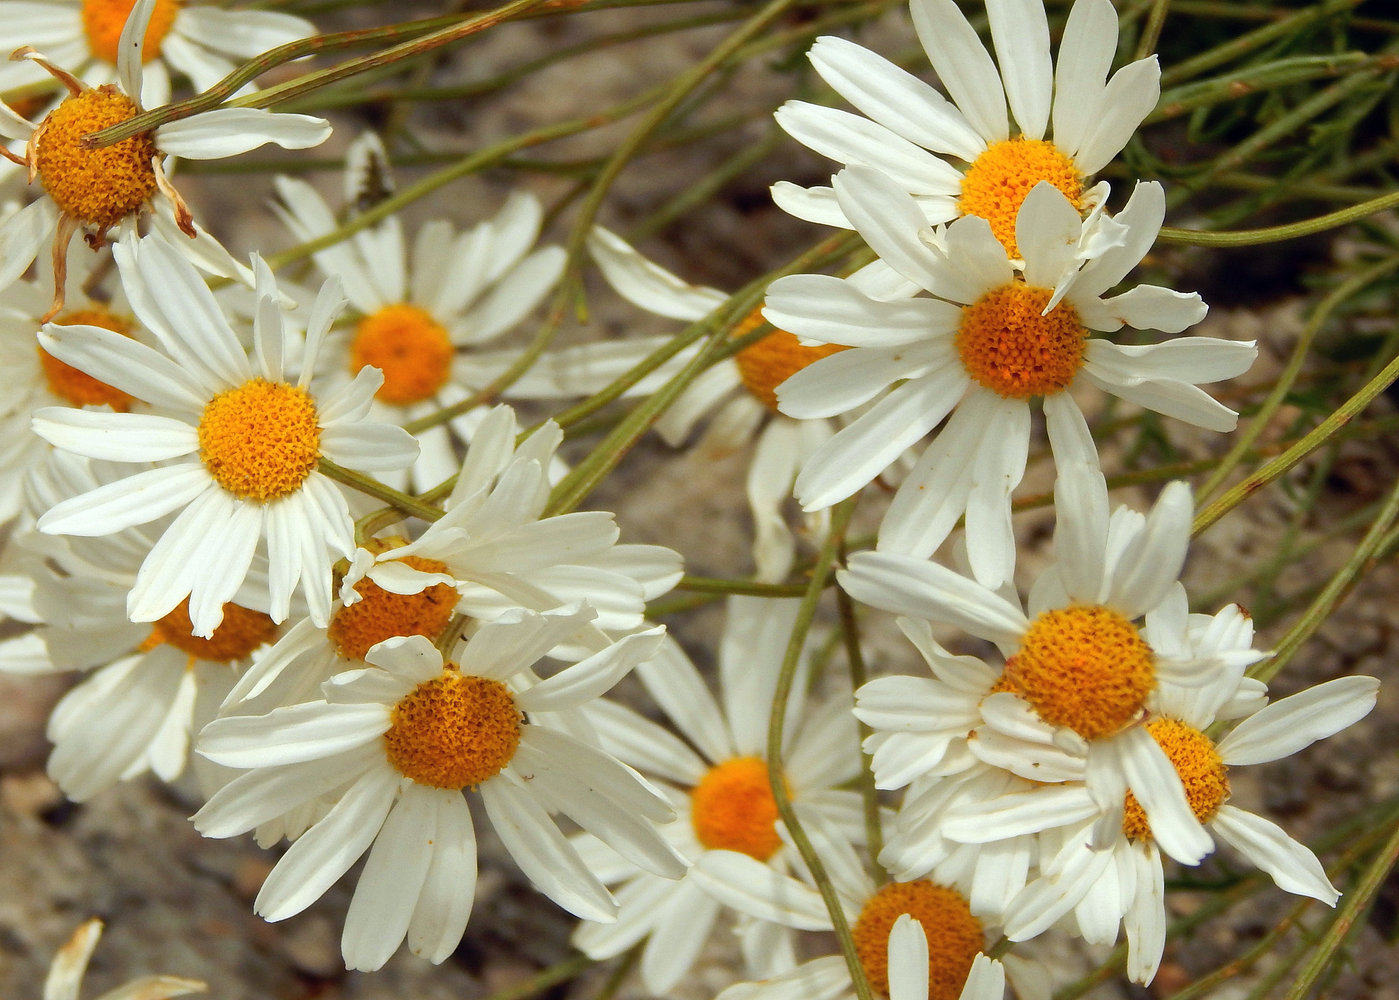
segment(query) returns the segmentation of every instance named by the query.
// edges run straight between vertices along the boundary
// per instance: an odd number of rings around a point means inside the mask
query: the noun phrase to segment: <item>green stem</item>
[[[1364,0],[1327,0],[1288,16],[1279,18],[1262,27],[1246,33],[1226,43],[1163,70],[1161,80],[1163,87],[1173,86],[1179,81],[1195,78],[1203,72],[1243,57],[1260,49],[1278,39],[1294,37],[1303,29],[1314,23],[1347,11],[1359,5]],[[1221,16],[1248,16],[1257,12],[1259,8],[1232,2],[1225,4],[1208,4]],[[1204,13],[1203,5],[1184,0],[1176,0],[1174,5],[1178,13],[1186,16]]]
[[[444,513],[441,509],[422,503],[419,499],[391,488],[365,474],[344,468],[321,456],[318,463],[318,470],[329,478],[360,492],[391,505],[407,514],[431,522],[440,519]]]
[[[1271,243],[1312,235],[1355,222],[1377,213],[1399,206],[1399,191],[1394,191],[1312,219],[1265,228],[1219,232],[1163,227],[1158,236],[1159,243],[1215,247],[1243,247]]]
[[[861,755],[862,765],[857,781],[862,800],[868,852],[872,860],[877,884],[888,882],[888,874],[879,860],[884,845],[878,793],[871,765],[871,755],[863,750],[865,741],[874,731],[864,722],[857,719],[858,744],[855,749]],[[836,587],[836,600],[847,657],[852,695],[856,695],[866,682],[867,674],[859,637],[859,628],[854,602],[844,590]],[[845,553],[843,547],[840,553],[843,560]]]
[[[711,578],[686,575],[675,586],[674,590],[721,595],[742,595],[775,598],[787,598],[800,597],[806,593],[807,588],[806,584],[785,584],[765,583],[748,580]]]

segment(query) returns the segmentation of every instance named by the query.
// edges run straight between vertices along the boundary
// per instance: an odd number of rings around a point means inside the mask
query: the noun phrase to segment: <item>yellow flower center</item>
[[[842,345],[803,346],[793,334],[783,330],[775,330],[741,350],[734,356],[741,380],[750,393],[773,412],[778,412],[775,389],[784,381],[814,362],[846,348]],[[760,313],[756,310],[733,330],[732,336],[737,339],[752,331],[763,321]]]
[[[728,760],[711,768],[691,792],[692,823],[698,840],[707,849],[737,851],[761,861],[770,859],[782,845],[775,826],[779,815],[769,779],[767,763],[758,757],[740,757]]]
[[[288,384],[255,378],[237,387],[218,394],[206,405],[198,427],[200,458],[215,481],[239,498],[268,502],[294,493],[315,468],[319,457],[320,429],[315,402],[307,391]]]
[[[1147,696],[1155,686],[1154,655],[1149,645],[1142,639],[1138,628],[1118,613],[1101,606],[1075,605],[1043,612],[1028,627],[1019,650],[1007,661],[1003,677],[1008,687],[1027,700],[1045,722],[1053,726],[1067,726],[1089,741],[1119,732],[1139,715]]]
[[[392,711],[391,724],[384,737],[387,760],[402,774],[420,784],[447,789],[460,789],[478,784],[498,773],[512,758],[520,741],[522,716],[504,683],[476,676],[461,676],[454,664],[447,664],[442,675],[421,684],[397,702]]]
[[[1021,399],[1055,394],[1070,384],[1082,365],[1087,333],[1072,306],[1062,301],[1047,315],[1040,315],[1053,294],[1052,290],[1015,283],[994,289],[963,309],[961,322],[954,342],[965,369],[975,382],[1003,397]]]
[[[108,63],[116,64],[120,36],[135,4],[135,0],[82,0],[82,20],[90,51],[95,57]],[[148,62],[159,55],[161,42],[172,26],[181,0],[157,0],[145,35],[142,62]]]
[[[1024,199],[1037,183],[1046,180],[1063,193],[1077,209],[1082,210],[1083,179],[1072,160],[1049,141],[1016,138],[992,144],[977,157],[963,177],[959,202],[960,214],[985,218],[1011,258],[1020,257],[1015,235],[1016,219]]]
[[[37,348],[41,368],[49,388],[55,395],[76,406],[107,404],[116,412],[128,412],[132,400],[131,396],[55,358],[41,347]],[[99,307],[66,312],[53,320],[56,325],[84,325],[100,327],[130,337],[130,322]]]
[[[458,596],[456,590],[448,584],[435,584],[416,594],[401,595],[386,591],[366,577],[355,584],[354,589],[362,597],[357,603],[340,609],[332,617],[328,630],[329,637],[342,657],[363,661],[368,650],[378,643],[392,637],[419,635],[435,641],[449,624]],[[407,555],[399,561],[412,568],[426,573],[448,573],[447,565],[439,561]]]
[[[134,117],[139,111],[135,103],[111,84],[67,97],[40,124],[34,138],[34,167],[44,187],[61,210],[78,221],[105,230],[138,211],[157,189],[152,161],[157,154],[152,132],[141,133],[105,147],[89,149],[80,145],[83,136]]]
[[[1201,824],[1209,822],[1230,795],[1227,768],[1211,740],[1201,732],[1175,719],[1159,717],[1148,722],[1145,728],[1163,750],[1181,778],[1188,803]],[[1147,816],[1135,797],[1129,791],[1126,796],[1123,823],[1124,832],[1131,840],[1148,840],[1151,834]]]
[[[928,942],[929,960],[929,1000],[958,1000],[976,955],[985,947],[982,925],[971,913],[968,902],[955,890],[924,880],[910,882],[891,882],[881,887],[864,905],[852,929],[856,951],[872,990],[883,996],[889,996],[888,941],[893,925],[900,916],[907,913],[920,922]]]
[[[141,650],[148,650],[163,644],[169,645],[187,654],[192,659],[223,663],[247,659],[256,648],[273,641],[276,636],[277,626],[268,615],[230,602],[223,605],[223,619],[209,638],[195,637],[189,613],[189,603],[187,597],[176,608],[154,623],[150,636],[142,643]]]
[[[431,398],[449,379],[454,350],[446,329],[421,308],[406,303],[386,307],[360,320],[351,345],[351,371],[356,373],[365,366],[377,367],[384,373],[384,383],[375,395],[383,402],[396,405],[405,405]]]

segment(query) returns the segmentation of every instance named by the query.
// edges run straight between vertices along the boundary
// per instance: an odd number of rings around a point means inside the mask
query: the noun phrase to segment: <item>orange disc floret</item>
[[[420,635],[434,641],[443,633],[450,621],[458,598],[456,590],[448,584],[435,584],[416,594],[395,594],[383,589],[366,577],[355,584],[354,589],[362,597],[359,601],[334,612],[327,633],[340,655],[348,659],[362,660],[373,645],[392,637]],[[446,565],[440,561],[407,555],[398,561],[416,570],[427,573],[448,573]]]
[[[398,701],[391,711],[391,725],[384,735],[386,758],[400,773],[419,784],[446,789],[460,789],[479,784],[498,773],[512,759],[520,741],[522,717],[507,687],[499,681],[475,676],[463,676],[449,663],[441,676],[422,683]]]
[[[1048,725],[1070,727],[1086,740],[1112,736],[1140,716],[1146,697],[1155,687],[1154,654],[1135,625],[1113,610],[1100,606],[1073,605],[1041,613],[1028,627],[1019,650],[1007,661],[1003,676],[1012,690],[1025,699]]]
[[[315,468],[319,458],[320,429],[315,402],[307,391],[285,383],[258,378],[216,395],[206,406],[198,427],[199,455],[213,479],[238,498],[265,502],[281,498],[295,492]]]
[[[82,0],[82,21],[89,48],[93,56],[108,63],[116,64],[117,60],[120,36],[135,4],[135,0]],[[180,5],[180,0],[156,0],[145,35],[142,53],[142,63],[147,62],[159,56],[161,43],[171,28]]]
[[[771,786],[766,762],[757,757],[738,757],[711,767],[691,793],[692,822],[698,841],[708,849],[737,851],[761,861],[770,859],[782,845],[775,826],[779,816]]]
[[[385,381],[375,395],[383,402],[395,405],[405,405],[428,399],[446,383],[450,375],[454,349],[446,329],[424,310],[409,304],[398,304],[385,307],[359,321],[351,346],[351,371],[356,372],[368,365],[383,371]]]
[[[1016,220],[1023,201],[1033,187],[1041,181],[1047,181],[1064,194],[1075,208],[1082,210],[1083,179],[1072,160],[1049,141],[1016,138],[992,144],[977,157],[963,177],[958,206],[961,215],[984,217],[1010,257],[1019,257],[1016,235]]]
[[[131,396],[55,358],[42,348],[37,347],[39,361],[49,389],[56,395],[75,406],[107,405],[116,412],[128,412],[132,400]],[[58,326],[84,325],[100,327],[126,336],[130,336],[130,322],[99,307],[67,312],[52,321]]]
[[[842,345],[803,346],[793,334],[779,328],[737,352],[735,360],[742,382],[752,395],[773,412],[778,412],[776,388],[793,375],[817,360],[847,348]],[[735,328],[732,335],[735,339],[745,336],[756,328],[764,319],[756,310]]]
[[[865,904],[851,929],[856,951],[872,990],[885,997],[889,996],[888,939],[894,923],[906,912],[921,924],[928,943],[929,961],[929,1000],[958,1000],[974,960],[985,946],[983,927],[971,913],[967,900],[956,890],[925,880],[910,882],[892,882],[882,886]]]
[[[34,136],[34,167],[45,189],[65,214],[103,231],[138,211],[155,193],[157,185],[153,161],[158,154],[151,132],[141,133],[105,147],[88,149],[82,145],[83,136],[130,119],[140,111],[135,103],[111,84],[66,97],[41,123]]]
[[[954,343],[966,371],[978,384],[1005,398],[1021,399],[1055,394],[1070,385],[1083,363],[1087,333],[1072,306],[1062,301],[1047,315],[1041,315],[1052,294],[1052,290],[1016,283],[994,289],[964,308]]]
[[[209,638],[195,637],[189,613],[189,602],[187,597],[169,613],[154,623],[152,633],[143,644],[142,649],[150,649],[163,644],[169,645],[187,654],[191,659],[228,663],[248,658],[253,651],[276,638],[277,626],[268,615],[230,602],[223,605],[223,619]]]
[[[1158,717],[1149,721],[1145,727],[1172,763],[1183,784],[1187,800],[1196,819],[1203,824],[1211,820],[1230,795],[1227,768],[1212,741],[1200,731],[1178,720],[1166,717]],[[1151,831],[1146,814],[1133,794],[1128,792],[1125,800],[1123,831],[1130,839],[1137,841],[1151,839]]]

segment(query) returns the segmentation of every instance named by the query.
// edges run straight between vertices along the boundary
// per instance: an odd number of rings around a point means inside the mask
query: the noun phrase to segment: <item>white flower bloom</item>
[[[91,956],[102,934],[103,924],[100,919],[92,918],[82,923],[55,955],[43,987],[43,1000],[78,1000],[84,976]],[[207,984],[201,981],[166,975],[155,975],[138,978],[101,995],[97,1000],[162,1000],[207,991]]]
[[[880,531],[879,549],[923,556],[931,554],[965,514],[969,561],[976,577],[992,589],[1007,580],[1015,558],[1009,498],[1024,474],[1030,437],[1031,399],[1041,397],[1056,461],[1078,460],[1095,445],[1078,434],[1083,418],[1069,391],[1080,379],[1138,405],[1214,430],[1231,430],[1238,416],[1197,386],[1241,374],[1257,354],[1254,344],[1191,336],[1149,346],[1122,346],[1088,333],[1130,327],[1178,333],[1206,314],[1200,297],[1146,284],[1104,299],[1151,248],[1164,216],[1164,196],[1158,183],[1139,184],[1121,214],[1085,224],[1063,195],[1046,183],[1034,188],[1017,217],[1024,266],[1009,261],[983,218],[963,218],[934,234],[906,193],[870,167],[850,167],[835,177],[836,190],[862,236],[892,269],[934,297],[873,298],[849,279],[810,274],[781,277],[769,289],[764,316],[805,340],[851,347],[813,363],[777,388],[779,409],[801,419],[836,416],[878,400],[809,458],[796,481],[796,493],[806,510],[826,508],[860,489],[926,434],[946,422],[900,485]]]
[[[187,76],[196,91],[207,89],[245,61],[280,45],[316,34],[316,27],[304,19],[278,12],[245,8],[234,10],[205,3],[185,3],[180,0],[155,0],[142,51],[144,64],[141,103],[149,107],[168,103],[171,92],[171,69]],[[0,3],[0,23],[5,23],[9,37],[41,47],[57,64],[70,67],[83,82],[93,87],[116,82],[120,35],[135,5],[134,0],[5,0]],[[29,63],[0,65],[0,92],[43,80],[43,71]]]
[[[29,168],[47,193],[0,224],[0,288],[27,270],[46,242],[55,246],[55,299],[50,315],[59,311],[64,302],[66,246],[80,228],[99,244],[114,227],[123,235],[134,234],[139,215],[148,204],[157,206],[156,218],[169,213],[188,237],[198,237],[190,212],[165,175],[163,158],[218,159],[243,153],[270,142],[292,150],[317,146],[330,135],[330,125],[321,118],[248,108],[218,108],[174,121],[108,146],[89,149],[81,144],[87,134],[131,119],[143,110],[141,99],[145,34],[159,0],[138,0],[122,31],[117,54],[118,82],[92,89],[29,47],[18,54],[60,79],[69,95],[36,126],[0,104],[0,138],[24,141]],[[190,258],[201,262],[210,256],[207,247],[190,247]]]
[[[257,912],[272,922],[292,916],[312,903],[368,851],[345,922],[342,949],[348,968],[378,969],[407,937],[409,949],[438,964],[452,952],[463,934],[473,904],[476,876],[475,836],[466,791],[476,791],[500,839],[537,888],[568,911],[596,920],[613,919],[617,906],[549,816],[560,811],[637,864],[669,878],[683,875],[683,862],[657,833],[654,825],[674,817],[667,803],[618,760],[576,734],[588,731],[574,710],[602,694],[658,648],[662,628],[630,636],[540,681],[531,668],[539,658],[586,623],[592,612],[576,608],[542,615],[522,611],[480,626],[451,663],[423,636],[390,639],[369,652],[370,668],[340,674],[324,685],[324,700],[277,709],[265,716],[224,718],[205,727],[198,750],[219,764],[251,769],[216,793],[193,820],[203,834],[216,837],[236,836],[327,794],[336,801],[298,838],[269,875],[255,902]]]
[[[667,794],[678,817],[661,832],[689,863],[713,850],[738,850],[778,871],[802,870],[782,837],[766,763],[766,741],[772,698],[799,601],[731,596],[718,652],[719,700],[712,696],[702,676],[676,643],[669,642],[636,673],[654,699],[665,710],[680,738],[619,704],[601,701],[587,708],[603,747],[659,784]],[[575,841],[583,857],[605,883],[615,884],[619,912],[615,923],[583,922],[573,937],[575,945],[595,959],[614,957],[646,938],[639,966],[647,991],[664,997],[682,980],[710,936],[722,907],[691,879],[665,880],[621,859],[591,836]],[[861,806],[856,792],[837,789],[856,775],[856,735],[847,692],[808,708],[799,694],[789,704],[783,779],[799,814],[837,825],[854,836],[863,836]],[[785,971],[796,964],[793,935],[780,925],[748,919],[738,927],[749,974],[761,977]]]
[[[153,413],[114,413],[50,407],[35,414],[34,429],[53,445],[87,457],[127,463],[163,463],[54,505],[37,523],[41,532],[101,536],[181,511],[143,562],[128,600],[128,615],[135,621],[157,621],[187,598],[196,636],[209,637],[245,578],[259,544],[265,542],[269,565],[267,612],[278,622],[286,619],[293,591],[301,584],[312,617],[324,623],[330,610],[330,562],[353,553],[352,524],[345,496],[317,467],[322,458],[365,471],[402,468],[412,460],[417,446],[402,429],[365,422],[365,413],[381,376],[367,369],[344,391],[322,400],[308,378],[318,346],[341,304],[338,290],[329,282],[316,302],[305,349],[308,362],[295,385],[283,380],[283,359],[288,349],[274,278],[255,257],[261,307],[254,326],[254,358],[250,358],[206,286],[177,252],[161,240],[131,240],[114,248],[124,286],[136,315],[161,344],[160,351],[97,326],[45,326],[38,339],[48,354],[152,406]]]
[[[445,220],[432,220],[420,229],[409,253],[399,218],[392,216],[312,256],[322,272],[343,282],[355,327],[349,337],[332,336],[322,358],[327,379],[347,381],[367,364],[385,372],[372,411],[376,419],[404,424],[467,400],[515,360],[515,351],[483,353],[478,348],[505,335],[533,311],[559,279],[566,255],[560,246],[535,247],[544,213],[535,197],[516,192],[493,217],[460,234]],[[409,475],[387,481],[421,492],[441,483],[457,470],[453,438],[468,442],[484,410],[480,407],[417,435],[423,448]],[[298,240],[310,241],[336,229],[341,222],[313,187],[300,179],[277,177],[278,213]],[[377,137],[367,132],[352,144],[345,180],[345,202],[356,206],[369,190],[377,196],[392,190],[385,151]]]
[[[1117,14],[1109,0],[1075,0],[1064,29],[1057,67],[1051,63],[1049,31],[1043,6],[1036,0],[988,0],[986,5],[999,70],[954,0],[911,0],[910,8],[919,39],[951,102],[925,83],[864,47],[837,37],[819,37],[808,56],[825,81],[867,117],[794,100],[777,111],[778,124],[813,150],[847,165],[875,167],[916,200],[919,214],[931,225],[970,215],[984,217],[1010,257],[1017,257],[1016,216],[1025,197],[1041,181],[1049,182],[1062,192],[1076,213],[1088,213],[1103,203],[1107,185],[1088,186],[1090,176],[1103,168],[1123,147],[1160,98],[1159,71],[1155,55],[1139,59],[1106,78],[1117,48]],[[772,188],[775,202],[793,215],[816,222],[859,229],[848,207],[828,186],[807,189],[782,181]]]

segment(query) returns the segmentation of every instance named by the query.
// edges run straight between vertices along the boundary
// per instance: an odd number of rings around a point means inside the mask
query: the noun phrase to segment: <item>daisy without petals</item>
[[[1231,804],[1230,771],[1233,767],[1282,759],[1363,719],[1375,705],[1380,682],[1371,677],[1355,676],[1335,679],[1258,709],[1261,696],[1240,700],[1238,686],[1225,676],[1196,690],[1162,688],[1145,729],[1162,748],[1183,781],[1192,812],[1208,829],[1269,875],[1280,888],[1334,905],[1339,897],[1316,856],[1271,821]],[[1128,794],[1120,828],[1107,846],[1090,847],[1088,831],[1073,823],[1061,831],[1061,848],[1047,855],[1042,872],[1007,911],[1007,936],[1020,941],[1038,934],[1067,913],[1095,914],[1085,929],[1100,927],[1115,934],[1115,915],[1120,913],[1129,942],[1128,973],[1135,982],[1149,983],[1159,967],[1166,939],[1163,864],[1150,824],[1139,802]],[[958,820],[956,834],[1001,825],[995,815],[965,815]],[[1025,796],[998,804],[1002,817],[1016,815],[1033,824]],[[1241,710],[1249,715],[1218,740],[1205,734],[1216,722],[1237,717]],[[1058,823],[1065,815],[1042,810],[1039,823]],[[1060,796],[1067,800],[1071,785]]]
[[[545,615],[522,611],[480,626],[451,663],[423,636],[390,639],[369,652],[370,668],[342,673],[324,685],[324,700],[278,709],[265,716],[218,719],[203,730],[199,751],[219,764],[252,769],[217,792],[193,819],[203,834],[220,838],[244,832],[327,793],[335,804],[293,843],[266,880],[254,904],[259,915],[276,922],[310,906],[368,850],[345,921],[342,949],[348,968],[378,969],[406,938],[410,950],[439,964],[459,943],[472,908],[476,877],[476,842],[466,791],[478,794],[496,832],[535,887],[572,913],[598,920],[613,919],[617,906],[549,816],[560,811],[631,860],[658,874],[679,878],[685,867],[654,828],[674,815],[668,804],[615,758],[576,736],[577,708],[603,693],[658,648],[662,628],[631,636],[540,681],[531,668],[542,655],[584,624],[592,612],[576,608]]]
[[[301,585],[312,617],[323,623],[329,614],[332,560],[353,554],[352,522],[345,496],[317,467],[322,458],[367,472],[404,468],[416,455],[416,443],[400,428],[366,422],[365,416],[381,375],[366,369],[347,388],[323,400],[309,378],[320,343],[343,301],[332,281],[323,287],[311,313],[301,377],[294,383],[284,380],[283,358],[291,352],[272,273],[255,257],[259,300],[252,359],[191,264],[163,241],[146,239],[114,247],[127,295],[138,318],[161,344],[158,350],[97,326],[45,326],[38,338],[48,354],[151,405],[152,413],[110,413],[54,407],[36,412],[34,430],[55,446],[92,458],[128,463],[162,463],[57,504],[38,520],[40,532],[100,536],[179,511],[140,567],[126,606],[132,621],[156,621],[187,599],[194,634],[209,638],[244,581],[259,545],[264,543],[269,565],[266,610],[278,622],[286,619],[293,591]]]
[[[599,701],[588,708],[603,747],[660,784],[679,815],[661,831],[689,863],[714,850],[740,852],[778,871],[799,870],[801,864],[782,837],[766,759],[766,738],[773,694],[799,601],[731,596],[719,648],[720,698],[713,697],[697,669],[676,644],[667,641],[660,654],[639,668],[636,674],[670,719],[679,737],[614,702]],[[620,913],[614,923],[583,922],[573,937],[574,944],[596,960],[616,956],[645,939],[639,970],[649,993],[667,996],[684,977],[711,936],[722,907],[692,879],[665,880],[621,859],[591,837],[579,841],[580,852],[605,882],[615,884]],[[857,738],[846,692],[809,706],[800,695],[789,702],[783,769],[787,790],[797,812],[862,836],[863,817],[857,793],[836,787],[854,778],[859,760],[852,752]],[[749,974],[763,977],[795,966],[795,936],[779,924],[746,918],[737,927]]]
[[[846,165],[863,164],[878,169],[914,198],[925,221],[939,224],[968,214],[985,218],[1010,257],[1019,257],[1016,220],[1022,201],[1038,182],[1048,182],[1062,192],[1075,211],[1086,214],[1105,200],[1106,183],[1090,188],[1087,181],[1119,152],[1159,99],[1159,68],[1154,55],[1140,59],[1106,78],[1117,47],[1117,14],[1109,0],[1077,0],[1069,12],[1056,69],[1051,62],[1048,24],[1041,0],[988,0],[986,5],[999,70],[954,0],[909,0],[916,32],[952,103],[927,84],[865,48],[839,37],[819,37],[808,56],[825,81],[867,117],[792,100],[776,112],[779,124],[803,144]],[[793,215],[815,222],[859,228],[849,210],[829,188],[807,189],[782,181],[772,188],[775,202]]]
[[[82,981],[89,962],[103,931],[103,922],[93,917],[81,924],[56,954],[45,979],[42,996],[44,1000],[79,1000]],[[207,984],[201,981],[166,975],[143,976],[103,994],[96,1000],[162,1000],[207,991]]]
[[[167,103],[171,93],[170,69],[187,75],[195,90],[203,90],[222,79],[239,64],[277,46],[316,34],[315,26],[301,18],[277,12],[249,9],[231,10],[205,3],[187,3],[182,0],[156,0],[146,31],[142,53],[144,72],[141,100],[147,107]],[[93,87],[116,80],[120,37],[135,4],[133,0],[6,0],[0,3],[0,23],[4,23],[10,36],[40,47],[58,64],[71,67],[75,75]],[[31,65],[0,66],[0,92],[43,80],[43,73]]]
[[[1121,824],[1126,794],[1130,791],[1140,805],[1162,850],[1186,864],[1197,864],[1214,846],[1189,805],[1181,778],[1143,723],[1162,692],[1174,687],[1194,687],[1224,676],[1237,687],[1245,667],[1261,657],[1240,634],[1218,644],[1190,644],[1183,592],[1176,580],[1188,546],[1192,508],[1188,486],[1169,484],[1148,516],[1121,507],[1109,518],[1105,482],[1096,467],[1085,462],[1061,473],[1056,486],[1055,560],[1030,591],[1028,607],[938,564],[893,553],[855,553],[839,582],[856,600],[910,617],[955,626],[998,645],[1006,664],[980,705],[986,728],[1011,740],[1011,749],[988,761],[1031,780],[1059,781],[1044,770],[1044,743],[1057,747],[1056,763],[1086,785],[1087,801],[1063,804],[1081,820],[1094,819],[1094,839],[1101,844]],[[1046,786],[1039,799],[1046,809],[1059,804],[1060,791]],[[1016,747],[1028,733],[1042,734],[1040,741]],[[981,739],[972,741],[972,752],[981,755]]]
[[[156,6],[156,0],[138,0],[123,30],[117,52],[118,82],[91,89],[29,46],[17,50],[12,58],[32,61],[60,79],[69,95],[36,126],[0,104],[0,137],[26,143],[22,160],[6,150],[6,155],[27,165],[31,179],[38,178],[46,194],[0,224],[0,287],[25,271],[52,235],[56,298],[49,316],[63,308],[67,246],[75,232],[82,229],[93,246],[103,243],[110,229],[133,233],[142,210],[156,201],[167,200],[181,229],[190,237],[198,235],[189,211],[166,177],[162,161],[168,156],[212,160],[240,154],[270,142],[292,150],[317,146],[330,135],[330,125],[321,118],[248,108],[219,108],[175,121],[104,147],[88,148],[82,143],[86,135],[131,119],[141,112],[142,55],[146,30]]]
[[[968,557],[975,577],[993,589],[1007,580],[1015,559],[1009,497],[1024,474],[1031,431],[1031,399],[1042,399],[1052,449],[1058,459],[1083,418],[1069,390],[1082,380],[1136,404],[1211,430],[1232,430],[1238,416],[1198,387],[1245,371],[1257,353],[1254,344],[1199,337],[1180,338],[1149,346],[1121,346],[1089,332],[1113,333],[1125,326],[1176,333],[1201,320],[1207,309],[1198,296],[1147,284],[1104,298],[1149,251],[1165,215],[1161,185],[1141,183],[1116,218],[1086,223],[1058,190],[1043,182],[1030,193],[1016,218],[1024,266],[1009,261],[984,218],[963,218],[936,232],[928,229],[912,198],[880,173],[854,166],[835,176],[835,190],[862,236],[887,264],[933,297],[872,298],[849,280],[826,275],[793,275],[778,279],[769,289],[764,316],[805,341],[851,347],[807,366],[777,388],[781,412],[806,419],[843,414],[881,397],[810,457],[796,480],[796,496],[808,511],[832,505],[866,485],[907,448],[947,419],[898,489],[880,530],[879,549],[929,556],[965,514]]]

